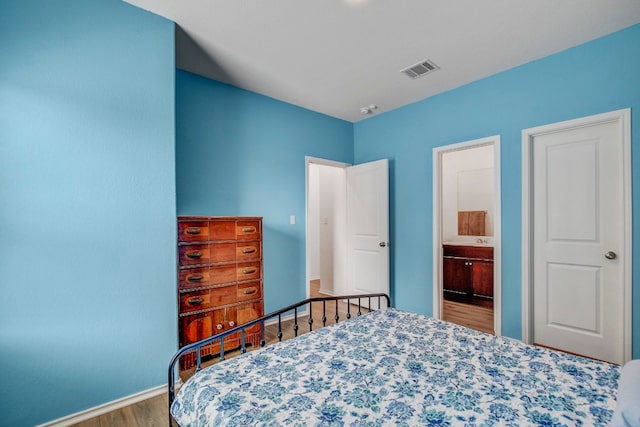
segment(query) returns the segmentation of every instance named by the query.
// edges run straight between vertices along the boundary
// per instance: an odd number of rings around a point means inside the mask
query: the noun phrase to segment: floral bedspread
[[[392,309],[373,312],[206,368],[189,380],[180,390],[171,410],[177,422],[182,426],[400,426],[605,426],[611,418],[615,404],[619,367],[524,344],[515,340],[496,337],[424,316]]]

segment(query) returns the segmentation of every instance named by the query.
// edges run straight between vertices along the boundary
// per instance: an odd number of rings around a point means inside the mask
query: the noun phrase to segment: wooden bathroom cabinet
[[[494,268],[493,255],[493,247],[456,245],[445,245],[443,247],[443,284],[444,298],[449,300],[491,307],[493,306],[493,272]]]

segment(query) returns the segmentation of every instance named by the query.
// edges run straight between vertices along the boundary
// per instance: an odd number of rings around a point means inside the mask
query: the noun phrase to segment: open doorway
[[[500,201],[499,136],[495,136],[434,149],[434,260],[434,317],[493,334],[501,335],[500,279]]]
[[[346,233],[346,198],[345,169],[349,164],[311,157],[306,157],[307,205],[307,237],[306,241],[307,251],[307,276],[306,285],[307,297],[313,296],[317,293],[327,295],[338,295],[344,292],[343,278],[345,277],[346,241],[343,237]]]
[[[388,159],[381,159],[352,166],[341,163],[306,157],[306,170],[307,236],[306,243],[307,293],[309,297],[311,278],[321,293],[331,295],[389,293],[389,274]]]

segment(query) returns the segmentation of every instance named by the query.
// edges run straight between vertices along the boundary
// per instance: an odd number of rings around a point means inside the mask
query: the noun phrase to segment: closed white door
[[[385,159],[349,167],[346,172],[347,182],[347,235],[348,264],[347,287],[350,293],[389,293],[389,236],[388,213],[388,160]],[[372,302],[373,307],[377,307],[377,302]]]
[[[622,128],[617,120],[592,124],[584,124],[537,134],[532,140],[533,226],[533,339],[534,343],[614,363],[624,363],[624,280],[623,261],[626,255],[623,236],[625,219],[624,213],[623,141]]]

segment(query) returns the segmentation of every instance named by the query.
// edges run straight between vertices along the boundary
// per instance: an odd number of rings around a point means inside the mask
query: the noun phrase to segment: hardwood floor
[[[166,393],[158,396],[108,413],[74,425],[74,427],[155,427],[166,427],[168,424],[168,398]]]
[[[442,319],[449,322],[454,323],[487,333],[494,334],[494,320],[493,309],[479,306],[444,300],[443,301],[443,314]]]

